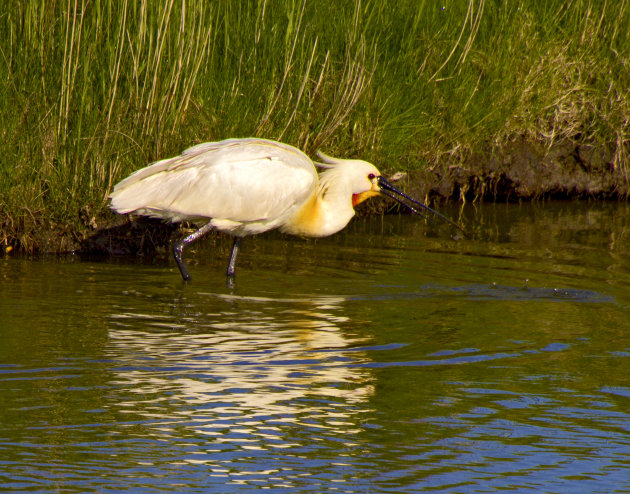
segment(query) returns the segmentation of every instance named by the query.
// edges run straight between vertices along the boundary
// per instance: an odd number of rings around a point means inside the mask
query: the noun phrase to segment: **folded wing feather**
[[[309,198],[317,182],[317,175],[310,159],[299,150],[287,145],[259,139],[234,139],[215,143],[204,143],[186,150],[181,156],[159,161],[135,173],[118,184],[111,195],[113,209],[121,213],[133,213],[178,221],[188,219],[218,218],[241,222],[263,221],[268,218],[279,218]]]

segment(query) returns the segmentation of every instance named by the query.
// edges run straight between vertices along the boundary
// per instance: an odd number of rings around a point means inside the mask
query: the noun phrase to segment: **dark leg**
[[[240,248],[240,245],[242,237],[235,237],[227,270],[227,278],[233,278],[235,274],[235,268],[236,262]]]
[[[207,223],[207,224],[177,243],[173,247],[173,254],[184,281],[189,281],[191,277],[188,272],[185,262],[182,257],[184,247],[188,244],[193,242],[204,235],[212,229],[211,223]]]

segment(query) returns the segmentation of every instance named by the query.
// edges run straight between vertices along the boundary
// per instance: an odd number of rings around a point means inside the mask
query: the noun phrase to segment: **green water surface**
[[[630,210],[626,205],[597,203],[555,203],[538,205],[480,206],[445,212],[464,221],[473,237],[454,241],[447,230],[414,217],[355,219],[346,231],[326,239],[308,241],[272,234],[244,240],[234,288],[227,288],[224,276],[230,241],[210,238],[187,252],[193,282],[185,285],[171,259],[0,258],[0,482],[5,492],[248,492],[260,486],[276,492],[491,492],[505,488],[522,492],[625,492],[629,491],[630,439]]]

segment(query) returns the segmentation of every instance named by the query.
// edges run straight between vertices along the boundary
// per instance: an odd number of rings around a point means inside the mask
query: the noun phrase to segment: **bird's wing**
[[[219,218],[242,222],[259,221],[279,217],[306,200],[312,194],[317,182],[317,174],[311,161],[304,153],[288,145],[260,139],[234,139],[217,143],[204,143],[187,150],[180,156],[158,162],[135,173],[117,185],[112,194],[112,207],[119,212],[137,212],[172,219],[195,218]]]
[[[229,139],[221,141],[203,143],[186,149],[181,155],[155,162],[137,171],[117,184],[114,189],[112,196],[121,190],[151,176],[159,173],[200,166],[212,166],[247,158],[277,157],[285,161],[295,161],[311,163],[310,159],[300,150],[289,145],[270,140],[254,138],[245,138],[241,139]]]

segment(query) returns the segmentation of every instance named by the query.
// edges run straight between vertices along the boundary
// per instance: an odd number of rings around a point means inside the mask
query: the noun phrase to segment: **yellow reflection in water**
[[[199,294],[199,300],[179,306],[176,314],[155,315],[127,312],[112,315],[108,353],[120,363],[115,369],[114,386],[127,390],[125,397],[119,404],[122,410],[141,415],[152,422],[151,427],[154,434],[174,436],[173,427],[188,427],[196,439],[206,438],[203,448],[188,456],[184,462],[216,464],[222,461],[216,454],[238,448],[245,454],[299,446],[306,435],[310,442],[338,436],[345,447],[357,445],[353,437],[362,431],[360,417],[370,409],[368,402],[374,392],[372,370],[358,364],[368,361],[366,352],[351,349],[365,344],[365,340],[352,335],[350,319],[344,313],[344,297],[328,297],[279,299],[210,294]]]

